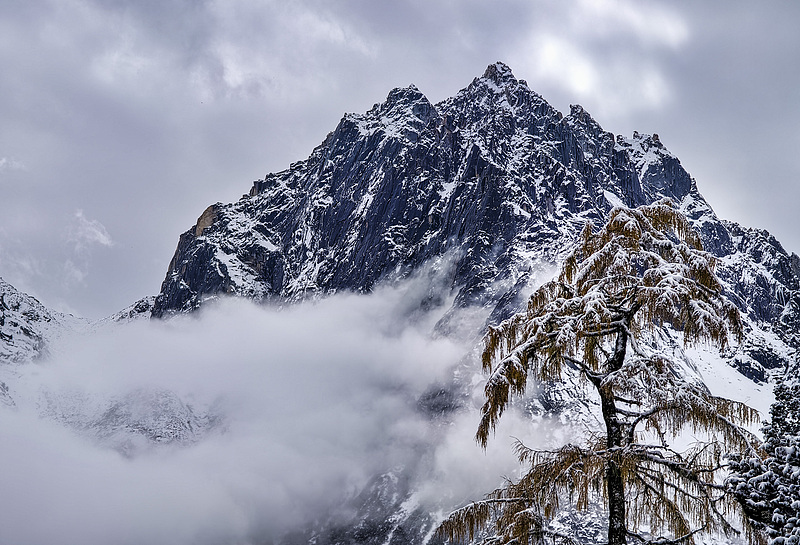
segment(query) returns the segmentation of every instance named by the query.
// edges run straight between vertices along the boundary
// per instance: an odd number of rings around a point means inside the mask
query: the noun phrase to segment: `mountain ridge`
[[[454,308],[475,305],[491,308],[494,322],[518,309],[535,273],[551,266],[564,254],[586,221],[600,222],[615,205],[636,206],[665,198],[672,200],[699,230],[705,248],[721,260],[720,273],[741,310],[764,327],[781,329],[781,338],[798,348],[792,329],[800,312],[798,258],[790,256],[771,235],[719,219],[698,190],[696,182],[655,134],[635,133],[629,138],[607,132],[580,105],[572,105],[566,117],[514,75],[507,65],[497,62],[457,94],[434,105],[413,85],[392,90],[384,101],[362,114],[347,114],[308,158],[254,182],[249,193],[234,203],[211,205],[182,236],[151,312],[157,318],[198,308],[205,301],[225,294],[265,301],[295,301],[339,291],[369,291],[379,282],[403,279],[426,262],[457,254],[449,289],[455,293]]]
[[[259,299],[277,296],[296,300],[313,291],[332,292],[343,289],[368,290],[382,277],[403,276],[423,262],[460,246],[466,249],[455,278],[461,305],[488,286],[468,270],[498,265],[484,262],[492,251],[512,251],[504,259],[517,261],[517,267],[502,266],[501,277],[513,283],[531,264],[516,254],[531,242],[510,240],[520,233],[550,243],[548,260],[553,262],[560,251],[552,247],[565,229],[559,224],[576,218],[599,221],[612,206],[606,192],[614,194],[614,201],[634,206],[653,199],[642,190],[636,170],[647,169],[650,162],[675,163],[662,169],[660,196],[683,197],[694,183],[656,138],[634,136],[630,148],[648,146],[636,164],[627,158],[620,143],[578,105],[565,118],[513,75],[508,67],[498,62],[454,97],[433,105],[414,87],[394,90],[365,114],[347,114],[309,158],[253,183],[250,193],[236,203],[211,205],[182,237],[152,312],[157,317],[198,307],[205,298],[221,294],[238,294]],[[574,224],[565,230],[573,237],[579,228]]]
[[[46,355],[49,345],[65,331],[86,329],[90,321],[50,309],[34,297],[18,290],[0,277],[0,363],[24,364]]]

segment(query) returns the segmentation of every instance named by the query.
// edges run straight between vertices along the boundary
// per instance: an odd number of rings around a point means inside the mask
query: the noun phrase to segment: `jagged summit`
[[[488,66],[482,77],[491,81],[496,85],[500,87],[512,86],[516,86],[519,82],[514,76],[510,67],[502,62],[499,61]]]
[[[365,135],[371,135],[379,131],[396,136],[401,136],[413,140],[417,138],[421,130],[433,119],[437,118],[438,114],[435,108],[425,96],[413,85],[403,88],[396,88],[391,91],[384,102],[375,104],[369,111],[363,114],[346,114],[335,131],[339,133],[348,128],[348,124],[355,124],[360,132]]]
[[[407,100],[416,101],[421,99],[428,100],[413,83],[405,87],[398,87],[391,90],[387,96],[385,103],[389,103],[397,101],[405,101]]]
[[[375,104],[368,114],[379,115],[396,109],[404,105],[418,106],[424,108],[432,108],[432,105],[425,95],[415,86],[412,84],[407,87],[396,88],[391,91],[384,102]]]
[[[465,98],[487,106],[493,104],[504,108],[515,109],[519,107],[527,107],[531,104],[546,103],[541,96],[532,91],[524,80],[518,80],[506,64],[498,62],[488,66],[482,77],[474,78],[470,85],[453,97],[454,102]],[[446,99],[443,103],[449,102]]]
[[[589,112],[584,109],[581,105],[575,104],[570,104],[570,112],[565,121],[575,127],[580,127],[583,132],[590,135],[595,135],[602,134],[605,136],[614,136],[610,133],[605,133],[597,121],[593,118]]]

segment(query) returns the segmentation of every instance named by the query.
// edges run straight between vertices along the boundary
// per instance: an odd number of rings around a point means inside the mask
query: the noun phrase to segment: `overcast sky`
[[[0,11],[0,276],[52,307],[92,318],[108,315],[146,295],[157,293],[178,239],[210,203],[232,201],[248,191],[252,181],[307,157],[346,112],[361,112],[383,100],[392,88],[413,83],[434,102],[455,94],[494,61],[501,60],[560,111],[568,112],[570,103],[581,103],[605,129],[617,134],[657,133],[696,179],[700,190],[721,217],[771,231],[789,251],[800,252],[800,90],[800,3],[786,1],[670,2],[621,0],[415,0],[411,1],[315,0],[3,0]]]

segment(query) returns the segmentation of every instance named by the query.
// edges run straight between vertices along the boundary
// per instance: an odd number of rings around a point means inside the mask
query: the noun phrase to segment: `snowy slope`
[[[0,278],[0,364],[20,364],[29,362],[46,354],[48,344],[67,332],[85,329],[90,322],[73,316],[48,309],[32,296],[22,293]]]

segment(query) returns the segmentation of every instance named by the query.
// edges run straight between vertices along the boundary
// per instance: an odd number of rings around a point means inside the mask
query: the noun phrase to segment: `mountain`
[[[49,345],[66,331],[79,330],[86,327],[89,322],[80,318],[48,309],[35,298],[18,290],[0,278],[0,363],[9,364],[24,364],[46,355]]]
[[[212,204],[181,238],[153,311],[155,317],[196,308],[211,295],[234,294],[259,299],[296,299],[343,290],[367,291],[381,280],[404,277],[430,259],[452,252],[458,256],[452,280],[457,305],[497,302],[511,287],[526,280],[537,262],[553,262],[585,219],[599,220],[617,201],[634,206],[664,195],[680,199],[694,188],[691,180],[672,156],[651,139],[648,154],[644,137],[618,143],[578,106],[565,118],[498,62],[455,97],[434,106],[414,87],[392,90],[386,101],[362,115],[348,114],[308,159],[254,183],[249,195],[230,205]],[[648,161],[665,165],[646,187],[639,183],[637,174]],[[640,165],[631,156],[640,150]]]
[[[453,265],[442,291],[455,293],[453,308],[476,306],[492,308],[491,322],[498,322],[519,308],[538,273],[550,269],[570,246],[587,219],[599,224],[615,205],[637,206],[669,197],[700,231],[706,249],[720,258],[719,272],[736,304],[749,318],[754,332],[734,360],[752,379],[764,381],[769,370],[787,366],[800,341],[800,284],[797,255],[789,255],[769,233],[719,219],[697,189],[696,183],[656,135],[634,133],[631,139],[606,132],[581,106],[573,106],[565,117],[498,62],[456,95],[433,106],[415,86],[392,90],[385,101],[363,114],[347,114],[307,159],[253,183],[250,193],[234,203],[209,205],[192,228],[183,233],[152,310],[154,318],[196,309],[206,300],[222,295],[235,295],[263,301],[300,299],[343,291],[367,292],[378,283],[407,277],[426,263],[449,256]],[[780,349],[768,348],[764,334],[778,336]],[[447,314],[440,324],[441,332],[451,329]]]

